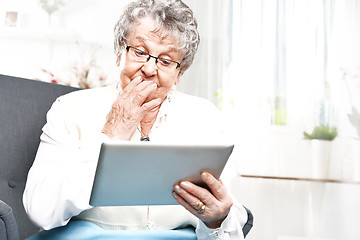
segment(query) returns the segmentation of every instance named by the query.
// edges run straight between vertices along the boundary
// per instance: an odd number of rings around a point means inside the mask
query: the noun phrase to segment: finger
[[[136,86],[135,87],[133,90],[134,91],[140,92],[145,90],[145,89],[149,87],[153,87],[157,86],[156,83],[155,83],[151,81],[146,81],[144,80],[141,82]],[[156,84],[153,86],[151,85]]]
[[[123,88],[123,93],[126,94],[130,93],[133,89],[143,81],[143,78],[141,76],[137,76],[139,77],[136,77],[130,81],[130,82],[125,88],[124,90]]]
[[[173,192],[173,196],[177,202],[181,205],[191,213],[195,215],[195,216],[199,216],[200,215],[196,209],[195,206],[192,205],[188,202],[180,195],[176,192]],[[198,202],[196,205],[196,207],[199,203],[199,199]],[[176,185],[175,187],[175,191],[177,191],[176,189]]]
[[[202,172],[201,177],[203,181],[207,184],[211,191],[214,196],[220,201],[226,199],[228,196],[226,188],[224,184],[213,176],[213,175],[207,172]]]
[[[157,98],[143,104],[141,108],[142,108],[142,113],[144,114],[148,112],[152,109],[160,105],[162,101],[161,100],[160,98]]]
[[[137,91],[139,87],[139,89],[141,94],[147,97],[153,92],[156,91],[157,87],[157,84],[155,82],[145,81],[140,84],[139,84],[138,88],[136,88]]]
[[[196,216],[200,219],[206,224],[206,222],[210,223],[216,221],[217,225],[220,219],[221,219],[219,226],[223,220],[228,214],[230,210],[232,203],[227,204],[223,204],[214,198],[214,204],[212,205],[207,204],[203,201],[199,199],[193,198],[192,197],[189,203],[189,199],[187,193],[186,195],[186,190],[183,190],[179,185],[175,185],[173,195],[177,202],[180,204],[191,213]],[[205,205],[205,210],[201,213],[198,212],[197,208],[199,205],[200,201],[204,203]],[[196,203],[193,203],[195,199]]]
[[[156,83],[146,82],[142,82],[132,91],[128,94],[130,95],[129,99],[130,99],[132,103],[139,106],[143,104],[148,97],[152,92],[156,91],[157,87],[157,85]]]
[[[181,192],[176,192],[179,194],[192,205],[194,206],[194,207],[198,205],[198,200],[202,201],[205,205],[210,206],[214,205],[217,200],[207,189],[198,186],[192,183],[187,181],[184,181],[180,183],[181,189],[180,187]],[[179,189],[174,189],[177,190]]]

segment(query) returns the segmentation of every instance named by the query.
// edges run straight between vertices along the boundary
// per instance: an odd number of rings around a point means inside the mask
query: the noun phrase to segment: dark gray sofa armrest
[[[7,204],[0,200],[0,239],[11,240],[19,240],[19,235],[16,221],[13,213],[11,207],[7,205]]]
[[[250,210],[245,207],[244,208],[246,209],[248,217],[248,219],[244,226],[242,230],[243,230],[244,237],[246,237],[246,236],[250,231],[253,225],[253,216]]]

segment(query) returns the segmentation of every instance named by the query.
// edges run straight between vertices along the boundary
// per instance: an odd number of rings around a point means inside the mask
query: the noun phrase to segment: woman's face
[[[146,102],[159,97],[163,102],[167,95],[173,87],[173,85],[178,83],[180,75],[180,68],[177,68],[172,71],[163,71],[157,67],[155,59],[151,58],[146,62],[136,62],[130,57],[130,53],[125,50],[122,54],[121,61],[119,56],[117,60],[117,65],[120,66],[120,76],[121,86],[123,90],[135,77],[141,76],[146,81],[151,81],[157,84],[157,88],[155,92],[148,97],[145,101]],[[182,55],[172,38],[161,36],[161,32],[154,32],[155,26],[155,21],[151,18],[147,17],[140,20],[138,24],[134,25],[133,29],[128,33],[126,44],[148,53],[153,56],[169,59],[181,63],[182,59]]]

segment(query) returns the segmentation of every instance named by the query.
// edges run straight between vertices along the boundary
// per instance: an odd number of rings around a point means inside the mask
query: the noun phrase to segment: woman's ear
[[[180,71],[176,77],[174,84],[175,86],[179,83],[181,74],[181,73]]]

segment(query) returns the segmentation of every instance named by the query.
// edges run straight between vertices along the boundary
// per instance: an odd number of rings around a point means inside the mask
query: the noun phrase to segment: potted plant
[[[329,169],[331,154],[330,155],[331,147],[331,141],[335,139],[337,135],[337,129],[324,124],[320,124],[313,129],[312,133],[308,133],[304,131],[304,138],[311,141],[311,145],[310,150],[311,148],[312,166],[312,170],[311,177],[316,178],[324,179],[328,178],[329,173]]]
[[[329,125],[320,124],[320,125],[315,127],[310,135],[309,133],[308,133],[304,131],[304,135],[305,139],[312,140],[323,140],[332,141],[337,135],[337,129],[334,127],[329,127]]]

